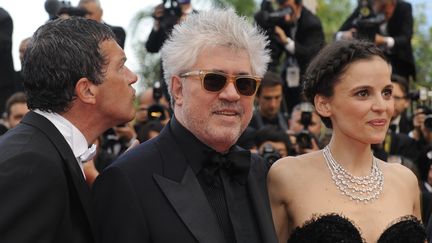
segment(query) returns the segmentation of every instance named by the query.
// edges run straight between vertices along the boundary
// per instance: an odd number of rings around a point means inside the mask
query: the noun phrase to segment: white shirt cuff
[[[287,38],[287,44],[285,45],[285,49],[292,54],[296,53],[295,52],[295,43],[291,38]]]
[[[388,48],[393,48],[395,43],[395,42],[394,38],[390,37],[385,37],[385,40]]]

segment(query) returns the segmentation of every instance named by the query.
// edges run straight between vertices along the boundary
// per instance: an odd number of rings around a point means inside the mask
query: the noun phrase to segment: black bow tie
[[[203,170],[205,174],[206,180],[209,183],[215,183],[215,178],[220,170],[224,170],[231,178],[237,180],[239,183],[244,184],[246,183],[249,172],[251,156],[250,151],[246,151],[230,152],[226,154],[221,154],[214,151],[210,153],[209,159],[205,162],[203,166]]]

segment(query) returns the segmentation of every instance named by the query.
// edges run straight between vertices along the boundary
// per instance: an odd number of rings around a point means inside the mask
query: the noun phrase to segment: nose
[[[224,99],[228,101],[236,101],[240,99],[240,95],[237,91],[234,84],[234,80],[230,79],[229,82],[219,95],[220,100],[221,99]]]
[[[391,102],[392,100],[393,99],[389,100],[385,100],[380,94],[374,101],[374,103],[372,105],[372,111],[381,112],[386,111],[390,105],[393,106],[395,105]]]
[[[138,76],[128,68],[127,67],[130,78],[129,76],[128,80],[130,80],[130,84],[136,83],[138,79]]]
[[[270,102],[269,106],[272,108],[273,108],[277,107],[278,103],[278,101],[279,101],[277,97],[273,97],[271,98],[269,104]]]

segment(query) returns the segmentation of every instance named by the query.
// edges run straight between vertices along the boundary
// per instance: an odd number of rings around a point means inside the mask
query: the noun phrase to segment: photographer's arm
[[[400,46],[404,46],[409,45],[410,42],[412,38],[413,32],[413,20],[412,9],[411,4],[407,3],[401,4],[403,3],[397,3],[401,5],[398,7],[401,9],[397,12],[395,12],[394,18],[399,18],[397,29],[399,30],[397,35],[391,36],[394,40],[394,48],[398,48]]]
[[[145,46],[148,52],[153,53],[158,53],[161,48],[163,44],[163,43],[167,38],[168,37],[165,30],[160,27],[160,21],[159,19],[163,16],[164,6],[161,4],[157,6],[156,7],[153,14],[154,20],[154,25],[152,30],[146,42]]]

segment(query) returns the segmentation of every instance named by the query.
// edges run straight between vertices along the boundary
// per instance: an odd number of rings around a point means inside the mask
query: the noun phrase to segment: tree
[[[418,13],[415,17],[414,37],[412,42],[413,48],[416,64],[416,69],[417,73],[416,78],[417,81],[416,84],[421,86],[425,86],[432,89],[432,68],[431,70],[430,65],[432,58],[432,26],[427,27],[427,24],[425,10],[426,9],[424,4],[420,4],[415,6],[416,12]]]
[[[320,19],[322,23],[326,41],[328,43],[332,42],[334,38],[334,34],[338,31],[339,28],[352,11],[353,8],[351,0],[318,0],[317,15]]]

